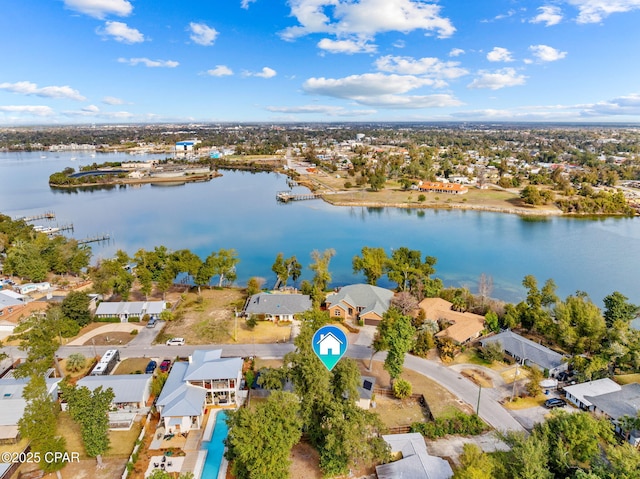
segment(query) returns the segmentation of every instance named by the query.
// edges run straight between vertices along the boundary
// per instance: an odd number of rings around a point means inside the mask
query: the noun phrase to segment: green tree
[[[488,311],[485,315],[485,324],[488,330],[492,332],[498,332],[500,331],[499,320],[498,315],[493,311]]]
[[[412,349],[414,342],[415,330],[411,323],[411,318],[400,314],[398,310],[391,308],[384,314],[383,319],[379,325],[378,329],[378,333],[388,352],[384,364],[384,369],[389,372],[392,381],[398,378],[402,372],[405,355]]]
[[[83,354],[79,353],[71,353],[67,359],[65,367],[67,371],[72,372],[77,372],[81,370],[85,367],[86,363],[86,358]]]
[[[64,438],[57,435],[57,405],[48,393],[45,378],[40,374],[33,374],[23,391],[23,397],[26,402],[24,413],[17,423],[21,436],[30,439],[31,452],[36,453],[41,457],[40,466],[45,473],[50,473],[54,472],[61,478],[60,470],[66,465],[60,458],[55,461],[44,461],[45,453],[66,453],[66,443]]]
[[[331,260],[335,254],[335,249],[326,249],[321,253],[317,250],[312,251],[311,256],[313,261],[309,267],[314,272],[314,276],[312,282],[314,287],[317,292],[324,292],[331,280],[331,274],[329,271],[329,265]]]
[[[628,298],[619,292],[616,291],[605,297],[603,301],[605,307],[604,316],[607,327],[611,327],[616,321],[620,320],[628,323],[634,319],[637,315],[639,310],[638,306],[628,302]]]
[[[290,454],[293,446],[299,441],[302,431],[302,422],[299,415],[299,402],[295,395],[280,391],[274,391],[264,404],[259,404],[254,409],[242,408],[228,414],[227,423],[229,427],[229,434],[225,442],[228,448],[226,456],[232,463],[232,473],[240,479],[284,479],[289,477]]]
[[[634,479],[638,478],[638,471],[640,471],[640,452],[628,443],[622,443],[620,446],[610,445],[606,448],[606,454],[605,458],[597,458],[593,468],[596,478],[603,479]]]
[[[362,256],[354,256],[352,263],[354,275],[361,272],[365,275],[368,284],[376,285],[378,280],[384,273],[386,264],[388,260],[387,256],[383,248],[371,248],[366,246],[361,249]]]
[[[240,261],[237,256],[237,252],[233,249],[220,249],[217,253],[213,253],[207,258],[206,262],[211,264],[213,276],[219,276],[218,287],[221,287],[226,282],[230,284],[234,282],[236,278],[236,266]]]
[[[489,455],[485,454],[478,446],[472,443],[467,443],[463,445],[463,451],[460,457],[461,466],[455,472],[453,479],[494,479],[494,464]]]
[[[91,320],[91,315],[89,310],[90,298],[87,294],[79,291],[71,291],[65,297],[62,302],[61,305],[62,312],[65,317],[74,321],[81,327],[87,325]]]
[[[66,384],[61,387],[67,402],[70,416],[80,427],[81,435],[85,450],[88,456],[96,458],[98,468],[103,467],[102,456],[109,448],[109,422],[108,411],[114,398],[114,394],[111,388],[103,390],[101,386],[92,391],[85,387],[78,387]]]
[[[540,383],[543,379],[542,371],[536,367],[532,367],[529,371],[529,380],[525,386],[527,392],[530,396],[535,397],[542,393],[542,389]]]
[[[591,301],[586,293],[579,292],[574,296],[568,296],[565,302],[558,303],[555,309],[555,313],[557,328],[557,340],[565,347],[578,354],[586,352],[595,352],[599,350],[606,331],[606,323],[599,308]]]
[[[515,434],[508,434],[505,440],[512,448],[506,459],[506,467],[509,472],[507,477],[515,479],[553,479],[554,475],[549,469],[548,465],[549,445],[545,436],[537,435],[532,435],[527,438],[523,435]]]
[[[271,269],[276,274],[277,280],[277,284],[284,283],[286,286],[286,282],[289,276],[288,268],[286,266],[283,253],[278,253],[274,262]]]
[[[265,282],[265,279],[260,277],[251,277],[247,282],[247,295],[250,297],[260,292]]]

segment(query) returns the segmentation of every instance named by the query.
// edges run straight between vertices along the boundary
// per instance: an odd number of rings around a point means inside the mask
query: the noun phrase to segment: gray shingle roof
[[[251,296],[244,312],[248,315],[253,314],[288,315],[301,313],[312,308],[312,303],[309,295],[295,294],[274,294],[263,292]]]
[[[616,391],[596,396],[584,396],[590,402],[598,409],[606,414],[613,419],[616,420],[626,415],[631,416],[636,416],[640,410],[640,383],[632,383],[622,386],[620,391]]]
[[[376,472],[379,479],[396,479],[400,478],[423,479],[448,479],[453,476],[453,472],[449,463],[445,460],[438,457],[429,455],[422,435],[415,433],[410,433],[406,434],[382,435],[383,439],[390,445],[392,452],[402,452],[403,459],[384,465],[376,466]]]
[[[348,305],[354,308],[359,307],[363,308],[359,315],[363,315],[369,312],[374,312],[381,317],[387,310],[394,293],[387,289],[376,286],[365,284],[355,284],[342,287],[338,292],[327,296],[326,303],[331,306],[342,303],[343,307],[346,309]]]
[[[113,403],[131,403],[143,401],[149,388],[153,376],[150,374],[130,374],[128,375],[87,376],[77,382],[78,387],[86,387],[92,391],[101,386],[105,389],[111,388],[115,396]]]
[[[126,314],[136,316],[143,316],[144,314],[159,315],[164,309],[165,305],[165,301],[146,301],[144,302],[103,302],[99,304],[95,314],[98,316],[119,316],[122,314]]]
[[[480,341],[482,345],[490,343],[499,342],[504,350],[509,352],[512,355],[535,364],[544,369],[553,369],[563,364],[563,356],[556,352],[508,330]]]

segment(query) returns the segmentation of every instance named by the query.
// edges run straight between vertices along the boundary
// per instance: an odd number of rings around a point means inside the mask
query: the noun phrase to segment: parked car
[[[181,346],[185,344],[185,342],[184,338],[173,338],[169,340],[166,343],[167,346]]]
[[[153,374],[157,366],[157,362],[153,360],[151,360],[146,367],[145,372],[145,374]]]
[[[544,404],[544,407],[549,409],[566,406],[566,402],[562,399],[558,398],[552,398],[547,400],[546,400]]]
[[[167,359],[166,359],[161,362],[160,367],[159,366],[160,371],[165,373],[169,371],[171,364],[171,360]]]
[[[157,322],[158,321],[156,317],[151,317],[148,322],[147,324],[147,328],[153,328],[156,326]]]

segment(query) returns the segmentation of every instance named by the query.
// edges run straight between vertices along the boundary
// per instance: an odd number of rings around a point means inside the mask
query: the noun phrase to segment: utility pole
[[[477,402],[476,415],[480,416],[479,415],[479,411],[481,395],[482,390],[482,386],[480,384],[479,387],[478,400]]]
[[[513,402],[515,394],[517,381],[518,371],[519,362],[517,360],[516,362],[516,368],[514,376],[513,387],[511,399],[511,402]]]

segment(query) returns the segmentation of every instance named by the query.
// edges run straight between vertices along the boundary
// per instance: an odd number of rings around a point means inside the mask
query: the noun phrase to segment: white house
[[[320,335],[320,339],[318,340],[317,344],[319,344],[320,355],[332,355],[336,356],[340,355],[340,350],[343,343],[331,333]]]
[[[593,397],[615,392],[621,391],[622,387],[609,378],[604,378],[602,379],[596,380],[565,387],[566,399],[581,409],[592,411],[596,408],[587,397]]]
[[[114,317],[118,317],[121,322],[127,322],[129,318],[137,318],[142,319],[143,316],[147,314],[150,316],[159,316],[166,307],[165,301],[141,301],[139,302],[101,302],[96,309],[95,316],[99,318]]]
[[[195,350],[187,362],[179,362],[174,363],[161,394],[156,403],[163,425],[168,433],[184,433],[194,429],[200,429],[206,408],[218,406],[233,406],[239,402],[239,396],[243,362],[242,358],[221,358],[221,350]]]

